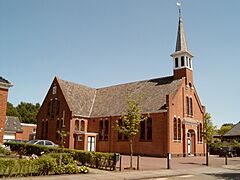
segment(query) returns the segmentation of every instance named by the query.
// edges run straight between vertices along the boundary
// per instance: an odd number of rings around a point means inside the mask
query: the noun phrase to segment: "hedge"
[[[5,144],[6,146],[10,146],[11,151],[14,151],[21,155],[30,155],[34,154],[40,156],[44,151],[44,154],[51,153],[70,153],[74,160],[78,161],[79,165],[81,165],[91,167],[108,170],[115,170],[116,166],[116,162],[114,158],[114,153],[91,152],[80,150],[69,149],[56,147],[51,147],[22,143],[10,142],[6,142]]]
[[[40,158],[31,160],[23,159],[12,159],[0,158],[0,177],[15,177],[30,176],[34,176],[45,175],[54,174],[54,169],[57,165],[56,163],[56,159],[52,158],[45,158],[44,157]]]

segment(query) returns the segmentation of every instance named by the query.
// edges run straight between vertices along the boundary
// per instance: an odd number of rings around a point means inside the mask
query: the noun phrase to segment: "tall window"
[[[60,120],[57,120],[56,129],[56,139],[59,140],[60,138],[58,131],[59,130],[60,130],[59,126],[60,124]]]
[[[109,121],[107,120],[105,120],[105,124],[104,133],[104,140],[108,140],[108,136],[109,126]]]
[[[175,58],[175,68],[178,68],[179,66],[178,62],[178,58]]]
[[[203,140],[203,127],[201,122],[200,124],[200,142],[204,141]]]
[[[174,123],[173,127],[174,135],[174,140],[177,140],[177,118],[174,118]]]
[[[140,140],[147,141],[151,141],[152,139],[152,118],[147,118],[147,120],[141,121],[140,124]]]
[[[192,98],[190,98],[190,115],[193,115],[193,105]]]
[[[147,140],[152,140],[152,120],[153,119],[149,118],[147,120]]]
[[[79,126],[80,128],[79,124],[80,126],[79,121],[80,120],[75,120],[75,131],[79,131],[80,130]]]
[[[189,63],[188,57],[186,57],[186,65],[188,68],[188,61]]]
[[[181,128],[182,125],[181,120],[179,117],[177,120],[176,116],[173,121],[173,130],[174,140],[178,141],[182,139],[182,131],[181,133],[182,130],[182,126]]]
[[[48,121],[46,121],[45,124],[45,137],[47,140],[48,136]]]
[[[45,131],[44,122],[45,121],[42,121],[41,134],[41,139],[44,139],[45,135],[44,129]]]
[[[192,68],[192,61],[189,57],[189,67]]]
[[[188,116],[190,114],[189,107],[189,97],[186,97],[186,112]]]
[[[103,121],[101,119],[99,122],[99,140],[102,140],[103,136]]]
[[[181,56],[181,66],[183,67],[184,66],[184,62],[185,60],[184,56]]]
[[[178,140],[181,140],[181,121],[182,120],[178,119]]]
[[[140,140],[145,140],[145,121],[141,121],[140,124]]]
[[[108,140],[109,128],[109,121],[107,120],[100,120],[99,123],[99,140]]]
[[[200,124],[198,124],[197,127],[197,140],[199,143],[200,139]]]
[[[79,130],[84,131],[85,129],[85,125],[84,120],[81,120],[81,129]]]

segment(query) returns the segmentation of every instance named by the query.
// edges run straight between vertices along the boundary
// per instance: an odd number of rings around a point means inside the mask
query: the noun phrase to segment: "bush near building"
[[[62,148],[55,147],[51,147],[36,145],[28,144],[24,143],[6,142],[5,144],[6,146],[10,146],[11,151],[14,151],[21,155],[26,155],[28,156],[34,154],[40,156],[44,153],[44,154],[53,153],[67,153],[71,155],[73,159],[77,161],[79,165],[81,165],[100,169],[111,170],[115,170],[116,166],[116,162],[115,158],[114,153],[109,153],[93,152],[78,150]]]

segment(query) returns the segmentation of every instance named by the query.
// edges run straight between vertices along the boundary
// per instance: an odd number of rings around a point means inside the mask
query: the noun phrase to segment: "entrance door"
[[[89,136],[88,139],[88,151],[95,151],[95,137],[93,136]]]
[[[189,131],[187,134],[187,153],[189,157],[192,153],[191,150],[192,149],[191,146],[191,134]]]

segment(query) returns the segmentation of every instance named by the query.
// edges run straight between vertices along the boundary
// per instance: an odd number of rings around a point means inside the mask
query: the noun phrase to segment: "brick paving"
[[[204,156],[199,157],[201,156],[195,157],[180,157],[172,158],[170,161],[170,165],[171,169],[178,169],[195,168],[199,167],[206,166],[206,157]],[[167,169],[167,162],[166,158],[145,157],[140,157],[140,167],[139,165],[140,170],[152,170],[163,169]],[[214,167],[221,167],[226,164],[225,163],[225,159],[224,157],[212,156],[213,155],[209,156],[209,166]],[[129,161],[130,157],[128,156],[122,156],[122,170],[129,167]],[[233,158],[229,158],[227,159],[228,165],[233,165],[240,164],[240,157],[235,157]],[[137,158],[135,155],[133,158],[133,166],[136,170],[137,168]],[[119,168],[119,163],[117,165]]]

